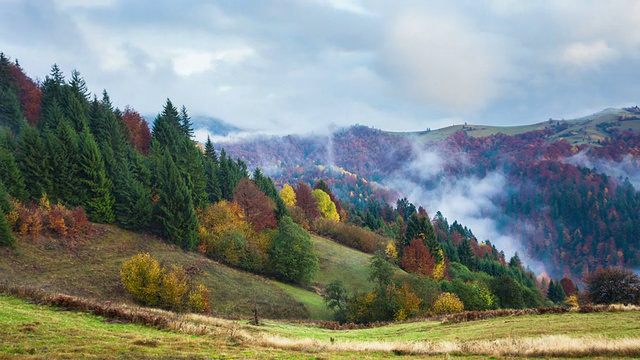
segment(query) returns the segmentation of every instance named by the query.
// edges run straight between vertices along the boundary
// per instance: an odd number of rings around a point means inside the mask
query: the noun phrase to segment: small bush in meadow
[[[455,313],[463,311],[464,307],[463,302],[459,299],[457,295],[447,292],[443,292],[438,298],[435,302],[432,308],[432,313],[436,315],[448,314]]]

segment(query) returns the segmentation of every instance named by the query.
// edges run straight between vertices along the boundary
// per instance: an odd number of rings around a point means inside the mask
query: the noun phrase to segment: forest
[[[56,64],[42,82],[34,82],[18,63],[1,54],[0,65],[0,243],[8,247],[44,234],[64,238],[91,237],[91,223],[116,224],[126,230],[151,234],[180,249],[198,253],[235,268],[305,288],[313,283],[319,262],[308,232],[327,237],[338,243],[372,255],[369,275],[374,290],[347,289],[337,280],[320,291],[339,322],[369,323],[470,310],[540,307],[555,304],[576,304],[579,299],[573,279],[577,269],[595,270],[596,265],[635,265],[638,261],[637,237],[640,197],[629,182],[620,182],[588,169],[558,162],[559,157],[585,149],[561,142],[542,147],[539,133],[512,137],[498,135],[477,140],[459,133],[447,140],[450,148],[464,149],[474,159],[467,168],[445,168],[445,173],[483,173],[497,167],[505,168],[512,180],[536,178],[536,184],[506,197],[503,205],[515,231],[524,220],[537,224],[536,231],[527,241],[532,252],[549,257],[569,270],[553,274],[555,280],[537,278],[522,263],[517,253],[509,259],[489,240],[479,241],[469,228],[438,213],[433,214],[403,198],[391,204],[385,201],[387,194],[372,187],[368,181],[348,171],[329,177],[327,172],[292,174],[292,182],[277,182],[241,157],[235,158],[212,142],[196,143],[187,108],[178,108],[168,99],[150,126],[133,107],[114,108],[106,90],[99,96],[90,93],[80,73],[74,70],[68,80]],[[122,269],[123,283],[139,303],[176,309],[188,295],[193,309],[206,312],[206,289],[189,290],[183,285],[184,269],[162,269],[143,253]],[[340,135],[352,137],[348,143],[336,140],[339,146],[353,145],[365,148],[371,159],[356,157],[336,161],[340,166],[378,178],[411,154],[406,145],[394,146],[402,137],[364,130]],[[616,133],[593,153],[600,158],[618,158],[631,148],[638,152],[639,137],[631,132]],[[306,155],[322,156],[318,147],[291,138],[292,147]],[[143,274],[154,274],[154,285],[145,284]],[[524,159],[543,158],[533,166]],[[368,141],[380,135],[382,140]]]

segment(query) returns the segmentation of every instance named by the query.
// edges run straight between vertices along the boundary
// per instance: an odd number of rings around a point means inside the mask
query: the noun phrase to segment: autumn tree
[[[260,190],[252,181],[247,178],[242,178],[234,190],[233,201],[239,205],[243,210],[248,222],[252,224],[255,231],[258,232],[268,228],[276,228],[277,224],[275,214],[272,210],[275,206],[274,202],[263,193]]]
[[[336,204],[333,202],[328,194],[322,190],[316,189],[312,191],[313,198],[315,198],[318,206],[318,209],[323,217],[336,221],[340,221],[340,217],[336,209]]]
[[[431,275],[433,271],[436,261],[435,257],[431,255],[428,248],[421,239],[413,239],[409,246],[405,247],[402,259],[402,266],[405,271],[412,273],[419,273],[425,275]]]
[[[288,184],[283,184],[283,188],[280,192],[280,197],[282,198],[286,205],[291,206],[291,207],[296,206],[296,196],[294,188]]]
[[[622,268],[611,267],[613,268],[601,268],[588,275],[584,280],[587,287],[586,290],[591,301],[596,304],[613,304],[617,303],[639,305],[640,303],[640,278],[630,270]]]
[[[566,296],[571,296],[576,295],[577,291],[577,289],[574,283],[571,279],[571,278],[564,276],[560,281],[560,283]]]
[[[313,197],[312,192],[309,186],[303,182],[299,182],[295,192],[296,196],[296,202],[297,206],[301,208],[308,220],[312,220],[320,216],[316,199]]]
[[[127,128],[128,132],[128,141],[138,152],[144,155],[149,155],[151,133],[148,124],[137,111],[128,106],[126,106],[123,115],[123,121]]]
[[[157,260],[153,259],[148,253],[143,253],[135,256],[123,264],[120,272],[121,280],[126,290],[137,300],[146,305],[151,306],[157,305],[160,301],[160,291],[162,287],[162,282],[164,275],[164,271]]]

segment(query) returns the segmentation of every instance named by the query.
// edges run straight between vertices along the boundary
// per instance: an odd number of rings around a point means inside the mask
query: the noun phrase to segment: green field
[[[299,358],[303,359],[416,357],[481,359],[489,356],[527,358],[571,357],[602,358],[625,357],[637,358],[640,354],[640,311],[608,312],[584,314],[576,313],[507,317],[449,325],[434,320],[397,324],[367,329],[338,331],[322,329],[312,324],[267,321],[263,326],[254,326],[241,322],[187,314],[181,315],[160,311],[172,321],[163,329],[147,327],[76,311],[66,311],[42,305],[33,304],[0,294],[0,358],[211,358]]]
[[[640,119],[619,121],[619,116],[629,116],[634,115],[622,109],[607,109],[597,113],[583,117],[569,120],[561,119],[552,119],[542,122],[530,125],[508,126],[496,126],[465,124],[458,124],[428,132],[412,133],[418,135],[422,140],[431,141],[440,141],[445,140],[456,132],[463,131],[469,136],[474,137],[484,137],[500,133],[511,136],[533,131],[546,129],[557,124],[565,124],[569,127],[562,131],[552,134],[548,139],[552,141],[565,140],[572,144],[592,144],[596,145],[598,141],[610,136],[598,125],[606,123],[621,131],[629,129],[636,132],[640,132]]]

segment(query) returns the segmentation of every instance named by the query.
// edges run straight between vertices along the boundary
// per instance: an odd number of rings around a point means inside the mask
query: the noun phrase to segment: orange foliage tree
[[[130,144],[134,146],[138,152],[145,155],[149,154],[150,143],[151,137],[151,133],[147,123],[137,111],[128,106],[125,109],[123,116],[123,120],[128,130]]]
[[[274,201],[267,197],[250,179],[245,177],[239,181],[233,193],[233,201],[239,205],[243,210],[247,220],[253,227],[254,231],[260,232],[267,228],[271,229],[275,229],[277,225],[276,217],[274,211],[275,205]]]
[[[421,239],[413,239],[410,244],[404,250],[404,254],[402,258],[402,266],[407,272],[414,273],[418,273],[430,276],[433,272],[436,262],[435,258]]]

